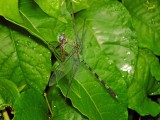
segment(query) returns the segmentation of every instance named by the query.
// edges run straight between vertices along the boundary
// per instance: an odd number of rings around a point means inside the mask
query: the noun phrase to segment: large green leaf
[[[1,28],[0,35],[0,42],[1,40],[0,49],[0,78],[3,79],[7,79],[13,81],[19,87],[21,87],[25,85],[30,85],[28,86],[32,87],[41,92],[43,92],[48,82],[50,75],[51,67],[50,56],[50,52],[40,43],[37,42],[40,40],[35,39],[22,29],[20,29],[12,24],[7,22],[1,18],[0,19],[0,30]],[[8,27],[11,26],[13,27]]]
[[[13,107],[13,105],[15,102],[15,101],[20,95],[18,91],[18,89],[16,85],[12,82],[8,80],[4,79],[1,78],[0,81],[0,110],[4,110],[5,108],[5,107],[9,106]]]
[[[99,54],[105,55],[107,59],[111,59],[110,63],[112,64],[112,63],[116,65],[116,66],[120,71],[127,84],[131,83],[134,74],[136,62],[138,51],[137,41],[134,30],[133,29],[131,23],[131,17],[123,6],[117,2],[110,1],[112,2],[107,2],[103,3],[99,2],[97,3],[97,7],[93,6],[89,12],[84,12],[84,16],[85,16],[87,20],[86,25],[87,26],[85,36],[82,40],[83,42],[83,55],[84,59],[87,59],[84,61],[90,61],[92,65],[93,63],[92,58],[97,56],[97,59],[94,59],[95,63],[97,63],[100,59]],[[105,64],[106,60],[102,61],[100,62]]]
[[[83,34],[83,24],[85,20],[85,29],[84,27],[85,34],[81,40],[82,44],[82,57],[87,63],[113,90],[118,96],[117,102],[96,79],[93,75],[83,63],[79,62],[71,63],[75,61],[75,59],[70,59],[59,68],[58,79],[58,85],[62,91],[65,96],[68,89],[68,82],[66,78],[59,80],[59,78],[63,77],[67,72],[67,77],[70,81],[72,74],[76,73],[68,95],[71,100],[74,107],[76,107],[79,111],[90,119],[98,119],[123,120],[127,119],[127,85],[132,81],[136,63],[137,50],[137,46],[135,38],[134,33],[131,26],[131,19],[127,11],[122,5],[117,2],[107,2],[101,1],[96,3],[97,6],[91,7],[87,11],[83,11],[76,15],[76,24],[78,29],[79,37]],[[65,33],[69,40],[75,40],[73,33],[69,31]],[[77,69],[75,68],[77,63],[78,64]],[[78,71],[75,73],[76,69]]]
[[[112,120],[116,119],[124,120],[127,119],[127,110],[126,112],[127,106],[127,99],[126,101],[127,94],[125,94],[125,85],[122,85],[122,83],[117,84],[121,87],[121,90],[120,92],[117,92],[117,89],[120,89],[120,88],[115,88],[111,87],[118,95],[118,100],[117,102],[99,82],[97,82],[97,81],[87,69],[83,68],[84,66],[81,64],[83,67],[79,67],[77,73],[76,71],[76,76],[75,76],[70,88],[68,96],[71,100],[74,107],[76,107],[79,111],[90,119],[106,119],[108,118]],[[68,90],[68,83],[67,79],[64,79],[60,81],[63,83],[58,83],[64,95],[66,95],[66,92],[63,92]],[[110,75],[109,79],[112,80],[123,81],[123,79],[121,79],[119,75],[114,76],[116,77]],[[118,73],[118,70],[111,70],[111,68],[110,67],[111,72],[115,72]],[[121,97],[124,96],[124,98]]]
[[[14,105],[15,114],[14,115],[14,119],[12,120],[49,120],[48,114],[48,110],[47,105],[42,95],[38,92],[32,89],[31,89],[29,90],[28,90],[22,93],[20,97],[16,102]]]
[[[128,91],[129,101],[129,108],[136,110],[139,113],[144,116],[145,115],[149,115],[155,116],[159,114],[160,110],[160,105],[148,98],[148,93],[153,92],[155,91],[160,89],[160,84],[154,79],[150,70],[151,70],[153,64],[155,64],[155,60],[158,59],[148,50],[140,50],[139,53],[136,70],[133,82],[132,83],[129,87]],[[160,68],[158,71],[156,68],[157,72],[158,74],[160,70]],[[159,63],[157,63],[157,66],[159,66]],[[154,91],[153,90],[154,87]]]
[[[131,0],[123,0],[124,2],[124,4],[127,8],[132,16],[133,20],[133,26],[137,32],[137,33],[139,40],[139,46],[144,48],[148,48],[152,50],[155,54],[160,55],[160,1],[158,0],[134,0],[134,2]]]

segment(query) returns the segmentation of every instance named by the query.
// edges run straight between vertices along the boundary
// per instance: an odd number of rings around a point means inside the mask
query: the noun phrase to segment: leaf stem
[[[4,110],[6,109],[2,110],[2,115],[3,113],[4,120],[10,120],[9,116],[6,110]]]

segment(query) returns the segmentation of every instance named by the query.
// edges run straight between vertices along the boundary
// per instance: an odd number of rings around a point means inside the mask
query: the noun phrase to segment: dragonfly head
[[[59,43],[62,44],[64,43],[65,39],[65,34],[63,32],[59,37]]]

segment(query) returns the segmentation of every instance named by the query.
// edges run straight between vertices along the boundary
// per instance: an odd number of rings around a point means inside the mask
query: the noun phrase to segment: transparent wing
[[[60,81],[63,80],[64,78],[65,82],[64,80],[63,84],[67,84],[68,87],[67,88],[65,95],[66,98],[68,94],[72,83],[74,79],[74,77],[78,68],[78,67],[80,63],[76,58],[75,56],[77,56],[75,52],[73,53],[69,56],[68,55],[68,59],[67,59],[62,63],[59,65],[55,71],[56,79],[58,85],[60,83],[58,82],[63,83]]]
[[[68,59],[63,62],[56,68],[55,73],[57,82],[62,79],[62,78],[68,74],[70,74],[72,72],[73,64],[73,57],[71,56],[69,56]]]

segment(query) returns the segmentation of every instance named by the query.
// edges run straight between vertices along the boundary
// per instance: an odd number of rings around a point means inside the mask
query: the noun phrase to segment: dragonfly
[[[79,59],[81,58],[80,55],[82,47],[81,46],[82,44],[80,39],[79,36],[77,28],[75,21],[74,11],[72,6],[72,2],[70,2],[71,12],[72,19],[73,25],[74,34],[76,43],[73,46],[73,47],[72,51],[68,54],[67,54],[68,56],[66,60],[65,57],[65,52],[66,52],[64,48],[64,47],[68,42],[66,40],[65,35],[63,32],[59,37],[59,46],[61,50],[61,55],[64,60],[64,62],[60,65],[63,66],[62,69],[65,68],[65,65],[67,61],[68,63],[72,61],[74,61],[74,63],[70,63],[70,65],[72,66],[68,67],[68,72],[70,68],[71,69],[72,69],[71,71],[73,72],[70,80],[68,85],[68,89],[65,96],[67,97],[68,94],[72,83],[73,81],[73,79],[79,64],[82,63],[85,67],[86,65],[86,67],[90,73],[92,73],[95,78],[103,85],[111,96],[117,100],[118,98],[117,94],[107,85],[103,79],[101,79],[101,77],[86,63],[83,59]],[[83,26],[82,35],[81,39],[83,39],[85,34],[84,30],[85,22],[84,22]],[[67,69],[65,69],[66,71],[66,75],[67,73]],[[70,60],[71,59],[73,60]]]

